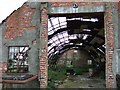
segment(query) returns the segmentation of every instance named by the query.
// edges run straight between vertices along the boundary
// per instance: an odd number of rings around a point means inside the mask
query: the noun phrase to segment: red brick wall
[[[118,8],[119,18],[120,16],[120,0],[118,3]]]
[[[48,74],[47,69],[48,69],[47,64],[48,63],[47,60],[47,46],[44,44],[41,46],[41,47],[43,51],[46,51],[46,52],[43,53],[42,51],[42,53],[40,57],[40,85],[42,88],[47,86],[47,81],[48,77],[47,72]],[[44,9],[46,8],[42,9],[41,16],[42,22],[42,26],[41,39],[41,43],[46,43],[45,42],[45,38],[46,40],[48,36],[46,35],[48,34],[47,29],[47,24],[48,20],[47,22],[48,18],[47,13],[48,13],[46,9]],[[51,2],[50,5],[51,3],[51,8],[54,7],[64,7],[71,6],[74,4],[71,2],[64,3],[62,2]],[[85,2],[87,3],[82,2],[80,3],[81,2],[77,3],[77,5],[82,6],[95,6],[104,5],[104,3],[100,2],[102,3],[87,2],[89,3]]]
[[[47,11],[46,7],[43,7],[41,10],[41,24],[42,24],[41,28],[41,32],[40,36],[41,38],[41,42],[40,40],[41,46],[40,45],[41,49],[40,53],[41,51],[40,55],[41,53],[40,58],[40,87],[43,88],[47,87],[48,73],[48,57],[47,53],[48,39],[48,27],[47,29],[48,25],[48,14],[47,16],[48,11]]]
[[[113,57],[114,47],[114,32],[113,34],[114,30],[112,22],[112,18],[113,16],[112,12],[112,8],[110,5],[105,12],[106,12],[105,15],[106,13],[105,18],[105,26],[106,34],[105,32],[106,37],[105,35],[106,39],[106,41],[108,48],[106,51],[106,67],[107,65],[106,70],[107,68],[106,73],[106,86],[107,88],[111,88],[115,86],[112,85],[116,82],[114,82],[115,78],[113,74],[113,72],[112,67],[113,69],[112,64]],[[82,3],[77,3],[77,5],[84,6],[94,6],[105,5],[105,3],[101,2],[96,2],[98,3],[92,2],[80,2]],[[74,4],[72,2],[66,3],[52,2],[51,5],[53,7],[62,7],[71,6]]]
[[[31,7],[26,4],[25,3],[22,7],[13,13],[7,18],[5,23],[6,27],[5,38],[8,39],[13,39],[19,36],[22,36],[24,32],[23,30],[35,30],[36,26],[30,26],[30,24],[32,20],[33,15],[35,10],[31,8]],[[47,25],[48,16],[47,14],[48,12],[46,8],[42,8],[41,13],[41,24],[42,22],[41,32],[40,37],[41,35],[41,47],[40,64],[40,86],[42,87],[46,87],[47,85],[47,81],[48,77],[47,73],[48,67],[47,68],[48,63],[47,54],[47,42],[48,34],[47,29],[48,23]],[[107,74],[106,81],[107,87],[112,87],[114,80],[113,82],[114,76],[113,78],[112,63],[113,57],[114,43],[114,39],[113,30],[114,30],[112,22],[112,8],[108,8],[106,12],[106,18],[105,22],[106,34],[107,35],[106,38],[107,38],[106,41],[108,45],[108,50],[106,51],[107,53],[106,57],[107,61],[106,66],[107,64]],[[73,5],[73,3],[65,3],[55,2],[57,3],[52,2],[52,7],[64,7]],[[105,3],[96,3],[88,2],[90,3],[85,3],[81,2],[83,3],[77,3],[78,5],[83,6],[95,6],[102,5]]]
[[[10,15],[6,20],[5,22],[6,30],[5,35],[5,39],[13,39],[19,36],[22,36],[24,32],[22,31],[25,30],[35,30],[36,26],[30,26],[31,20],[32,22],[32,18],[34,14],[34,12],[35,10],[30,7],[30,6],[25,3],[26,4],[22,4],[24,5]]]
[[[114,59],[113,60],[114,46],[114,30],[113,19],[113,15],[112,8],[113,10],[114,6],[110,4],[108,4],[106,8],[105,15],[105,33],[106,41],[105,41],[107,45],[106,54],[106,87],[108,88],[112,88],[116,86],[114,86],[115,84],[115,75],[113,73],[113,67],[112,63]]]
[[[5,62],[0,62],[0,73],[5,73],[7,70],[7,63]]]
[[[35,10],[31,8],[31,7],[26,4],[23,5],[23,6],[13,13],[6,19],[5,23],[6,27],[5,38],[8,39],[13,39],[19,36],[22,36],[24,32],[24,30],[35,30],[36,26],[30,26],[30,24],[32,20],[33,15]],[[108,46],[108,48],[106,52],[106,66],[107,64],[106,70],[107,68],[106,74],[107,72],[106,83],[107,87],[113,87],[114,79],[115,79],[113,74],[112,65],[113,56],[114,46],[114,36],[113,31],[114,33],[114,28],[112,22],[112,7],[108,8],[107,7],[105,22],[106,38],[106,42]],[[40,57],[40,86],[42,87],[46,87],[47,85],[47,81],[48,77],[47,72],[47,64],[48,66],[47,57],[47,40],[48,36],[47,27],[48,23],[47,25],[48,16],[47,14],[48,12],[46,8],[42,8],[41,13],[41,21],[42,25],[41,30],[41,52],[42,50]],[[64,3],[58,2],[51,2],[52,7],[62,7],[71,6],[74,4],[71,2]],[[77,3],[78,5],[83,6],[95,6],[104,5],[104,3],[100,2],[102,3],[86,2],[80,2],[82,3]],[[119,17],[120,15],[120,3],[119,1],[118,5]]]

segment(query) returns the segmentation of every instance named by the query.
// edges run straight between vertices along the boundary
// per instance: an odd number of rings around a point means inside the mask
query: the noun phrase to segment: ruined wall
[[[3,52],[3,48],[1,47],[3,47],[2,43],[3,39],[2,34],[3,36],[3,30],[2,32],[3,26],[1,23],[0,28],[0,73],[1,73],[4,71],[2,70],[3,66],[2,64],[4,63],[3,59],[2,55],[3,57],[3,53],[1,52]]]
[[[113,61],[115,59],[114,54],[115,50],[114,52],[114,36],[113,19],[112,21],[114,14],[112,11],[113,7],[111,6],[115,3],[111,4],[113,3],[106,3],[106,4],[101,2],[100,4],[100,2],[94,3],[90,2],[86,3],[88,2],[80,3],[76,3],[78,6],[79,7],[75,10],[74,11],[73,4],[72,2],[68,3],[62,3],[58,2],[56,3],[52,2],[54,3],[49,3],[48,7],[49,5],[49,14],[57,14],[72,13],[81,13],[86,12],[84,13],[90,12],[88,13],[93,12],[106,12],[105,15],[105,31],[106,45],[107,49],[106,47],[106,63],[107,61],[106,66],[106,87],[108,88],[112,88],[116,87],[115,76],[115,72],[117,71],[113,72],[114,65],[113,67],[113,62],[115,63],[117,62]],[[43,86],[45,86],[44,83]]]
[[[117,10],[118,8],[118,31],[116,32],[117,38],[116,36],[117,41],[116,39],[117,43],[117,57],[118,69],[118,74],[120,74],[120,66],[119,68],[120,64],[120,2],[116,5],[118,5]]]
[[[2,67],[3,69],[2,64],[2,24],[0,24],[0,81],[2,81],[2,77],[1,79],[2,75]],[[2,89],[2,83],[0,83],[0,89]]]
[[[116,74],[118,71],[119,66],[118,65],[119,60],[118,53],[118,49],[119,51],[118,46],[119,48],[118,43],[119,45],[118,39],[119,41],[118,36],[118,34],[117,34],[119,30],[118,27],[118,11],[116,7],[116,3],[112,3],[113,2],[109,3],[106,3],[106,9],[104,19],[105,19],[104,22],[105,20],[104,26],[105,24],[105,35],[106,39],[105,37],[106,47],[106,87],[113,88],[117,87],[116,86]]]
[[[68,60],[72,61],[72,65],[75,67],[83,66],[88,65],[88,60],[92,58],[90,56],[86,51],[82,50],[75,50],[74,52],[74,48],[73,50],[69,50],[64,53],[63,54],[59,59],[57,63],[57,65],[66,66],[66,64]],[[77,51],[77,52],[76,53],[76,51]]]
[[[24,46],[29,45],[30,49],[31,48],[29,52],[29,61],[28,59],[29,67],[29,73],[39,75],[39,49],[40,45],[39,42],[40,38],[39,40],[40,24],[40,3],[30,2],[26,2],[28,3],[23,4],[19,9],[14,12],[4,21],[3,26],[4,24],[3,33],[3,55],[2,55],[4,62],[7,62],[8,58],[8,46]],[[35,87],[39,87],[39,85],[37,81],[35,81],[31,83],[33,84],[26,83],[28,84],[23,85],[15,84],[12,86],[19,88],[30,87],[34,88]]]
[[[39,71],[40,75],[40,87],[43,88],[47,87],[48,81],[48,54],[47,50],[48,44],[48,14],[47,16],[48,11],[47,7],[47,3],[42,3],[41,6],[40,11],[41,9],[41,24],[40,39],[40,45],[41,43],[40,50],[40,54],[39,52],[40,60],[40,73]]]
[[[79,6],[77,10],[73,10],[73,4],[72,2],[68,3],[67,1],[67,3],[53,2],[51,3],[42,3],[41,6],[41,30],[40,34],[41,36],[40,40],[41,38],[42,47],[41,45],[40,51],[43,51],[40,54],[40,86],[43,88],[47,86],[47,78],[48,80],[47,70],[48,66],[46,65],[48,65],[47,54],[47,45],[46,47],[47,42],[48,41],[46,41],[48,37],[47,32],[48,29],[47,28],[48,24],[47,26],[48,15],[51,14],[58,14],[73,13],[89,12],[104,12],[104,3],[86,3],[88,2],[82,3],[77,3],[78,7]]]
[[[1,41],[0,46],[0,61],[2,61],[2,23],[0,26],[0,43]]]
[[[115,67],[114,63],[116,63],[115,58],[117,58],[113,56],[117,55],[114,53],[116,52],[115,50],[116,48],[114,44],[115,42],[114,37],[115,33],[115,25],[112,23],[116,22],[114,20],[116,16],[113,11],[114,11],[113,4],[106,3],[106,5],[104,6],[105,3],[91,3],[93,2],[86,3],[88,2],[81,3],[77,3],[78,7],[76,10],[74,10],[72,2],[68,3],[59,3],[61,2],[53,3],[55,2],[47,4],[48,3],[42,3],[41,8],[34,5],[37,5],[35,4],[30,3],[27,5],[23,5],[20,9],[16,11],[8,17],[3,25],[4,25],[3,32],[3,41],[2,46],[3,44],[2,50],[3,48],[2,56],[3,56],[2,60],[5,62],[7,62],[8,53],[8,46],[15,45],[28,45],[31,47],[30,56],[30,71],[31,73],[40,74],[40,86],[42,87],[46,87],[47,85],[47,78],[48,80],[47,71],[47,64],[48,66],[47,57],[47,37],[48,39],[47,33],[47,29],[48,23],[47,25],[48,15],[51,14],[58,14],[71,13],[94,12],[105,12],[105,28],[106,34],[105,32],[106,42],[106,47],[107,45],[106,54],[106,62],[107,60],[106,67],[106,86],[109,88],[115,87],[115,72],[113,71]],[[40,68],[39,69],[39,64],[40,64]],[[117,22],[120,22],[120,18],[119,21]],[[41,24],[40,22],[41,20]],[[40,34],[39,32],[40,30]]]
[[[119,40],[120,40],[120,34],[119,33],[120,33],[120,1],[118,5],[118,15],[119,17],[118,17],[118,25],[119,27],[118,27],[118,35],[119,35],[118,40],[119,42],[118,43],[120,44],[120,41]],[[118,66],[120,66],[120,61],[119,62]],[[120,74],[120,68],[119,68],[119,74]],[[120,53],[119,53],[119,58],[120,58]],[[119,49],[120,49],[120,45],[119,45]],[[120,59],[119,60],[120,60]]]

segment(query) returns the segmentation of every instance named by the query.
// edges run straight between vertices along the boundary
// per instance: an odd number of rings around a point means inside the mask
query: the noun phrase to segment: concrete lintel
[[[67,13],[81,13],[85,12],[83,13],[92,12],[104,12],[105,10],[104,6],[103,5],[101,6],[77,6],[79,7],[75,9],[75,8],[72,7],[74,6],[68,7],[51,7],[53,8],[49,9],[50,11],[48,12],[55,14],[53,13],[57,14],[56,13],[60,14]]]

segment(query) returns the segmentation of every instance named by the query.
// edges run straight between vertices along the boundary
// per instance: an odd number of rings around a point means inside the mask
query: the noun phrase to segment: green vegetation
[[[81,75],[86,72],[88,72],[88,67],[75,67],[73,68],[74,72],[78,75]]]
[[[87,66],[87,65],[83,67],[76,67],[70,66],[64,67],[66,66],[62,67],[59,66],[55,67],[55,66],[50,68],[49,66],[48,75],[49,75],[48,78],[49,76],[48,85],[48,89],[57,88],[61,83],[62,85],[63,81],[68,77],[66,76],[70,74],[66,74],[69,73],[69,70],[73,71],[75,74],[76,75],[81,75],[87,72],[89,72],[89,68],[93,67],[91,66]],[[105,72],[103,71],[99,71],[100,73],[96,76],[101,79],[105,79]],[[71,75],[73,75],[72,73]]]
[[[58,81],[62,82],[66,79],[67,75],[66,77],[66,69],[63,67],[58,67],[56,68],[49,68],[48,73],[49,80],[48,83],[48,88],[56,88],[56,87],[55,83],[60,82]]]
[[[105,79],[105,72],[103,71],[101,71],[99,75],[100,80],[101,79]]]
[[[48,84],[48,88],[52,88],[50,89],[55,88],[57,88],[56,83],[59,84],[63,82],[67,77],[66,70],[69,68],[73,69],[76,74],[79,75],[84,74],[82,73],[88,72],[88,67],[52,67],[50,68],[49,66],[48,73],[48,78],[49,76]]]
[[[52,82],[48,82],[48,87],[47,88],[49,89],[56,88],[55,85],[55,83],[51,81]]]
[[[13,73],[17,73],[19,71],[17,70],[18,66],[16,65],[12,65],[8,67],[8,71],[6,72]],[[29,70],[28,69],[28,65],[22,65],[18,67],[20,68],[18,69],[25,71]]]
[[[53,80],[64,80],[66,78],[66,74],[65,76],[66,70],[64,69],[56,69],[58,70],[49,69],[48,72],[49,78]]]

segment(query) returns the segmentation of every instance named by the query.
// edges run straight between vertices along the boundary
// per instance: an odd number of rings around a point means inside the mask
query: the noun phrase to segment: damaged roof
[[[48,26],[48,58],[50,59],[55,59],[56,56],[58,58],[62,53],[71,48],[77,49],[81,49],[80,48],[85,50],[89,53],[95,58],[96,58],[96,56],[100,55],[100,57],[104,57],[105,55],[105,45],[104,28],[104,17],[103,13],[82,13],[80,14],[59,15],[49,15]],[[55,60],[53,60],[54,63]]]

